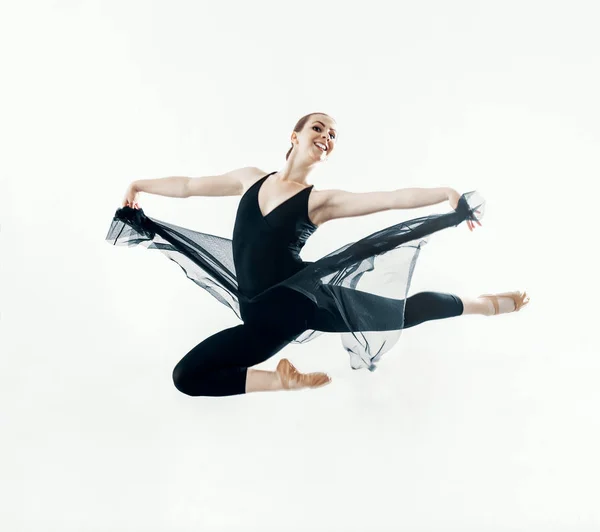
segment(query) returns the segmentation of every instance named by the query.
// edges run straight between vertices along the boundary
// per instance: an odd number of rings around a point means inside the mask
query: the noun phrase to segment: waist
[[[267,290],[271,287],[287,279],[303,269],[307,266],[302,260],[289,257],[268,257],[261,259],[248,257],[244,257],[235,261],[236,275],[239,289],[242,293],[251,298]]]

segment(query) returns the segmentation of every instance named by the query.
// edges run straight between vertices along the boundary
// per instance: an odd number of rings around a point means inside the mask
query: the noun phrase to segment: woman
[[[237,169],[220,176],[196,178],[172,177],[132,182],[114,219],[106,239],[117,245],[143,245],[160,250],[183,267],[187,276],[237,313],[244,323],[214,334],[197,345],[176,366],[172,375],[177,389],[191,396],[224,396],[260,391],[320,387],[331,381],[325,373],[302,374],[286,359],[282,359],[274,372],[251,369],[275,354],[291,342],[303,343],[323,332],[342,332],[344,345],[350,354],[353,367],[375,368],[374,362],[397,342],[401,330],[428,321],[470,314],[492,315],[520,310],[529,301],[525,293],[515,292],[480,296],[476,300],[438,292],[422,292],[406,298],[418,252],[430,234],[465,221],[471,232],[481,217],[484,202],[475,205],[472,192],[461,195],[451,188],[413,188],[382,192],[354,193],[341,190],[316,190],[306,180],[314,168],[331,157],[338,141],[335,120],[323,113],[312,113],[299,120],[291,135],[291,146],[281,171],[268,173],[253,167]],[[208,235],[145,217],[136,197],[142,192],[174,197],[241,195],[232,240]],[[447,200],[455,212],[423,217],[389,227],[340,249],[315,262],[303,262],[298,254],[315,229],[328,221],[394,209],[413,208],[441,203]]]

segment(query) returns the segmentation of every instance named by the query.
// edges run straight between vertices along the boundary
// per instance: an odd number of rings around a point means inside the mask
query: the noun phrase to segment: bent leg
[[[183,393],[193,396],[225,396],[245,393],[247,368],[263,362],[278,352],[292,340],[288,334],[283,334],[272,328],[265,328],[244,323],[218,332],[202,341],[183,357],[175,367],[173,373],[173,380],[176,388]]]
[[[310,329],[328,332],[386,331],[409,328],[427,321],[447,318],[462,315],[464,307],[460,298],[452,294],[437,292],[421,292],[409,297],[405,300],[384,297],[354,289],[337,286],[330,286],[326,288],[333,294],[328,298],[331,302],[328,308],[320,307],[316,308],[308,325]]]

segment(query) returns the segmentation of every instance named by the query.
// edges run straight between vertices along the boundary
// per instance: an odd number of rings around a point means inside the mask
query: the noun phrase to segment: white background
[[[261,1],[67,1],[14,3],[0,12],[1,96],[0,242],[1,246],[0,528],[9,532],[208,531],[600,531],[599,486],[600,410],[596,236],[600,133],[600,42],[596,2],[539,1],[299,2]],[[289,346],[259,367],[273,370],[281,356],[289,357],[301,371],[329,371],[333,384],[318,390],[261,393],[221,398],[188,397],[175,390],[170,375],[177,361],[208,335],[240,323],[231,311],[188,280],[178,266],[154,250],[114,247],[103,240],[130,181],[145,178],[213,175],[246,165],[270,172],[282,168],[293,126],[300,117],[316,110],[336,119],[340,138],[331,159],[309,177],[315,187],[360,191],[442,186],[479,191],[488,201],[483,226],[470,233],[465,224],[435,235],[421,253],[410,293],[433,289],[465,296],[526,288],[532,303],[519,313],[493,317],[469,316],[427,323],[406,332],[373,373],[351,370],[338,334],[323,335],[309,344]],[[177,199],[141,194],[140,203],[150,217],[230,238],[239,197]],[[450,208],[442,204],[414,211],[395,211],[332,222],[320,228],[304,248],[303,259],[312,260],[396,221]]]

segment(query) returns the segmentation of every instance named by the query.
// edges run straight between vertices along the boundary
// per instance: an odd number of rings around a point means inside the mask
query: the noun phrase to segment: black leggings
[[[245,388],[247,369],[270,358],[307,329],[328,332],[352,332],[338,313],[318,308],[307,298],[295,292],[287,292],[267,305],[240,308],[244,323],[221,331],[205,339],[191,350],[174,368],[173,379],[176,388],[183,393],[192,396],[225,396],[245,393]],[[437,292],[421,292],[407,298],[403,318],[397,307],[404,301],[377,296],[364,292],[336,287],[368,311],[369,305],[376,305],[378,316],[386,305],[390,307],[385,319],[378,323],[378,331],[395,330],[412,327],[423,322],[462,315],[464,309],[462,301],[455,295]]]

